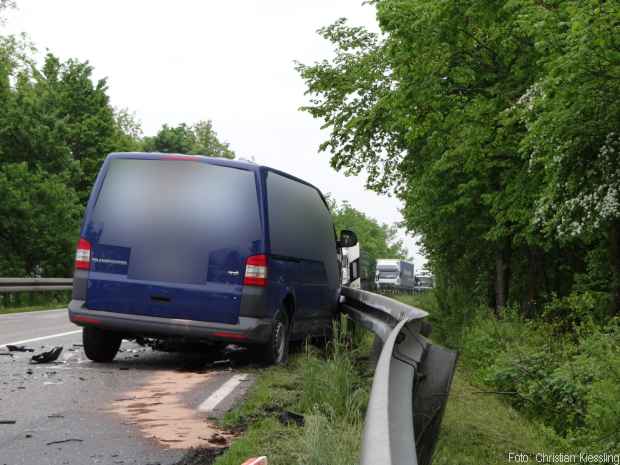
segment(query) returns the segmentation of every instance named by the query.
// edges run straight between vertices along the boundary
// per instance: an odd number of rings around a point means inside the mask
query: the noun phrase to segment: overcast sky
[[[328,134],[320,129],[320,122],[297,110],[306,102],[303,82],[294,68],[294,59],[306,64],[332,56],[331,45],[317,35],[316,30],[341,17],[348,17],[352,23],[377,30],[374,8],[356,0],[230,0],[222,1],[178,0],[174,1],[144,0],[17,0],[18,9],[8,13],[4,30],[10,33],[26,32],[41,53],[48,50],[63,59],[72,58],[87,60],[93,65],[96,78],[107,77],[112,105],[132,111],[141,122],[145,135],[153,135],[162,124],[194,123],[200,120],[211,119],[220,139],[229,143],[239,158],[255,158],[256,162],[286,171],[310,182],[340,201],[347,200],[356,208],[384,223],[401,221],[399,200],[364,190],[364,179],[344,176],[330,168],[328,154],[318,154],[318,147]],[[402,236],[418,267],[425,261],[418,253],[413,238]]]

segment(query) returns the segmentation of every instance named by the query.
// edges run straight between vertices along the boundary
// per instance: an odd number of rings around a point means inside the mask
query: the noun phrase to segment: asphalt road
[[[204,348],[199,352],[157,352],[132,342],[124,341],[117,359],[111,364],[97,364],[86,359],[81,346],[81,330],[68,321],[66,310],[0,315],[0,465],[131,464],[169,465],[181,459],[189,447],[221,447],[234,438],[232,433],[220,430],[207,418],[220,415],[241,399],[252,381],[252,376],[244,373],[249,367],[246,353],[233,348],[225,351]],[[31,364],[31,352],[9,352],[5,345],[17,343],[40,352],[62,345],[63,351],[56,362],[44,364]]]

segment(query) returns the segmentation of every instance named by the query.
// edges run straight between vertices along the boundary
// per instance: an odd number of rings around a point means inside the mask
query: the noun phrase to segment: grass
[[[0,294],[0,315],[7,314],[25,312],[30,312],[67,307],[71,297],[71,290],[65,291],[47,291],[19,293],[14,293]]]
[[[364,411],[372,378],[368,358],[372,340],[369,334],[345,336],[343,331],[324,352],[307,345],[302,353],[292,355],[287,367],[269,367],[258,372],[257,380],[245,402],[227,414],[222,421],[223,426],[234,429],[242,428],[245,432],[226,452],[215,461],[215,465],[237,465],[252,456],[267,455],[270,465],[351,465],[358,463]],[[280,419],[286,412],[293,412],[304,416],[304,425],[300,426],[294,423],[286,424]]]
[[[532,462],[536,453],[566,450],[552,432],[541,425],[530,421],[504,402],[496,395],[480,389],[471,384],[466,373],[462,369],[457,369],[445,414],[433,463],[435,465],[476,465],[483,464],[488,465],[508,463],[508,452],[528,453]]]
[[[495,393],[487,387],[477,382],[469,369],[460,364],[455,375],[434,458],[434,465],[445,465],[458,463],[459,465],[502,464],[508,463],[508,452],[528,454],[530,461],[535,461],[535,453],[542,452],[549,453],[569,450],[567,444],[550,428],[521,414],[507,403],[500,394]],[[403,295],[397,297],[400,301],[429,311],[431,322],[437,304],[433,293],[413,295]],[[461,354],[462,358],[468,354]]]
[[[287,367],[272,367],[257,371],[257,380],[246,401],[227,414],[222,421],[223,426],[244,432],[214,463],[218,465],[238,465],[250,457],[264,455],[268,457],[270,465],[351,465],[358,464],[365,410],[373,374],[368,357],[373,337],[369,333],[355,334],[352,343],[341,334],[324,353],[308,346],[303,352],[292,356]],[[433,463],[437,465],[491,465],[508,463],[508,452],[524,453],[549,452],[566,450],[556,435],[549,429],[524,417],[495,394],[487,392],[473,383],[466,370],[459,367],[455,375]],[[413,305],[431,310],[431,295],[397,297]],[[279,418],[286,410],[304,415],[305,422],[303,426],[282,423]]]

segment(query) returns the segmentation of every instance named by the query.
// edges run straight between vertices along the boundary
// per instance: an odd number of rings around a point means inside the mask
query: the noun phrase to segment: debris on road
[[[34,349],[26,347],[27,346],[10,345],[6,345],[6,348],[11,352],[34,352]]]
[[[230,366],[231,364],[231,360],[229,359],[224,359],[222,360],[218,360],[211,363],[211,366],[214,367]]]
[[[242,465],[268,465],[267,457],[266,456],[263,456],[259,457],[254,457],[249,459],[245,461]]]
[[[58,359],[63,349],[63,346],[57,346],[52,349],[48,351],[33,355],[31,359],[31,363],[49,363],[53,362]]]
[[[70,438],[62,440],[54,441],[46,443],[47,446],[53,445],[66,443],[73,442],[83,442],[83,440],[78,438]]]
[[[217,433],[214,433],[209,437],[208,442],[209,442],[216,445],[226,445],[228,444],[228,440],[223,436]]]
[[[48,415],[48,418],[64,418],[64,415],[58,414],[52,414]]]
[[[0,425],[11,425],[16,424],[16,420],[0,420]]]

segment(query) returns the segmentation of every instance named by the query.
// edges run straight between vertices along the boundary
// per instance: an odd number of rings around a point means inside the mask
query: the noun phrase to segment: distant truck
[[[430,290],[434,288],[434,279],[433,275],[427,272],[425,274],[424,272],[415,276],[415,292],[424,292]]]
[[[378,290],[386,290],[388,289],[398,291],[412,292],[415,286],[414,265],[412,262],[398,259],[378,259],[376,264],[375,285]]]

